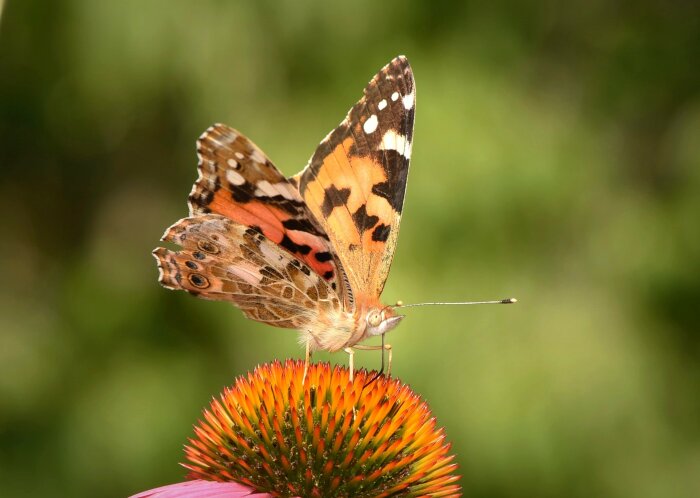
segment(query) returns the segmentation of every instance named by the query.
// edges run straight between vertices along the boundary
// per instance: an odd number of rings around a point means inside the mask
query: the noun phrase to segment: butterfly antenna
[[[393,308],[403,308],[424,306],[445,305],[466,305],[489,304],[512,304],[517,302],[517,299],[513,298],[505,298],[507,299],[484,301],[458,302],[429,302],[410,304],[405,304],[401,301],[397,301],[396,305],[393,306]]]

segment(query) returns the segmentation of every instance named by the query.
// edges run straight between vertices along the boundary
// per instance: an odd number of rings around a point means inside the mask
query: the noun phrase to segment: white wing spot
[[[382,99],[378,104],[378,109],[381,110],[382,110],[388,106],[386,99]]]
[[[266,196],[273,197],[279,193],[273,186],[271,183],[265,180],[262,180],[256,183],[256,190],[254,194],[259,197],[262,196]]]
[[[239,169],[240,166],[238,162],[231,158],[230,157],[227,161],[227,165],[232,168],[235,169]]]
[[[259,248],[265,260],[281,270],[279,263],[284,260],[284,255],[272,245],[268,243],[260,244]]]
[[[244,177],[235,171],[233,170],[227,170],[226,173],[226,177],[229,182],[234,185],[242,185],[246,183],[246,181]]]
[[[374,114],[368,118],[363,125],[363,128],[366,134],[370,134],[374,132],[377,128],[378,124],[378,120],[377,116]]]
[[[379,146],[380,150],[394,150],[403,155],[406,159],[410,159],[411,155],[411,142],[407,140],[405,136],[397,133],[393,130],[388,130],[384,135]]]
[[[391,100],[393,101],[397,101],[399,97],[399,93],[397,92],[393,92],[391,96]]]
[[[264,164],[266,163],[266,159],[264,155],[259,149],[253,147],[252,154],[250,154],[250,158],[254,161],[258,163]]]
[[[235,151],[235,156],[239,159],[243,159],[245,157],[243,153],[237,151],[236,153]]]
[[[245,264],[239,264],[239,266],[233,265],[228,266],[228,270],[232,275],[245,282],[252,285],[258,285],[262,280],[262,276],[257,269]]]
[[[408,110],[412,109],[414,105],[415,99],[415,93],[411,92],[410,94],[404,96],[402,99],[403,104],[405,109]]]
[[[273,197],[280,195],[286,199],[291,200],[296,200],[297,198],[290,185],[284,182],[273,184],[265,180],[257,182],[254,195],[258,197]]]
[[[278,190],[284,198],[291,200],[298,200],[298,194],[296,190],[290,184],[286,183],[279,183],[276,185]]]

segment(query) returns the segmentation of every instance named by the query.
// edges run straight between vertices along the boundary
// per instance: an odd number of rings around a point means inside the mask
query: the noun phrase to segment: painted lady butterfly
[[[380,298],[396,246],[410,160],[415,108],[415,84],[408,60],[400,55],[384,67],[366,86],[363,96],[350,110],[345,119],[321,142],[303,171],[287,180],[258,147],[238,131],[221,124],[212,126],[198,139],[199,176],[189,197],[190,216],[177,222],[167,230],[161,240],[181,245],[180,252],[158,247],[153,253],[158,262],[160,283],[168,289],[182,289],[204,299],[229,301],[241,309],[248,318],[279,327],[297,329],[308,356],[312,350],[345,351],[350,355],[350,369],[352,373],[353,349],[387,349],[391,357],[391,346],[364,346],[357,344],[372,336],[382,336],[397,326],[403,316],[395,313],[396,306],[383,306]]]

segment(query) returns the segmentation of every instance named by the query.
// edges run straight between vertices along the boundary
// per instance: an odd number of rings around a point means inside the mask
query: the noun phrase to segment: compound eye
[[[377,327],[381,323],[382,319],[380,314],[375,311],[370,314],[367,319],[368,323],[371,327]]]

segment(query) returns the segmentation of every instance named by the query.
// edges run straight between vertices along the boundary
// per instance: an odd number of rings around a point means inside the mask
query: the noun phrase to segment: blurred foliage
[[[405,53],[412,63],[419,93],[412,169],[397,256],[384,295],[386,302],[518,296],[516,307],[417,308],[390,337],[395,349],[395,373],[426,397],[455,447],[466,496],[525,497],[536,496],[683,497],[700,495],[700,222],[700,11],[697,2],[538,2],[362,1],[339,3],[307,1],[7,1],[0,22],[0,206],[3,216],[0,304],[0,478],[5,496],[118,496],[181,479],[182,446],[211,396],[260,362],[302,355],[293,333],[249,322],[235,308],[160,289],[151,252],[164,228],[186,214],[186,196],[195,177],[194,139],[212,122],[224,121],[253,138],[288,175],[302,168],[318,141],[342,118],[370,77],[396,54]],[[361,352],[356,362],[377,369],[379,356]],[[344,354],[318,354],[316,359],[346,362]]]

